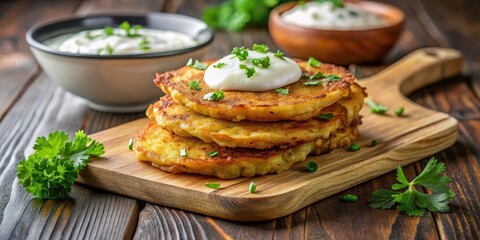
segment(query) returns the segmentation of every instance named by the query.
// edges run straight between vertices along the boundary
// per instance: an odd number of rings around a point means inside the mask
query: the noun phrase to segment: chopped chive
[[[324,120],[331,120],[333,116],[333,113],[328,113],[324,114],[320,114],[318,117],[319,119]]]
[[[215,65],[212,66],[215,68],[221,68],[226,65],[225,63],[221,62]]]
[[[388,107],[382,105],[377,103],[370,99],[368,99],[366,103],[370,108],[372,113],[382,114],[388,111]]]
[[[130,138],[129,141],[129,145],[128,146],[129,150],[132,150],[133,148],[133,138]]]
[[[358,200],[358,196],[353,194],[346,194],[348,195],[343,195],[340,199],[341,201],[346,202],[357,202]]]
[[[304,86],[315,86],[322,85],[322,81],[320,80],[316,80],[318,81],[308,81],[303,83]]]
[[[401,107],[395,110],[395,112],[396,116],[401,117],[403,115],[404,111],[404,107]]]
[[[253,67],[249,68],[249,67],[243,64],[240,64],[239,68],[245,70],[245,73],[247,77],[248,78],[252,77],[255,72],[255,69]]]
[[[114,28],[110,27],[111,26],[106,26],[103,31],[106,36],[110,36],[114,34]]]
[[[256,184],[254,182],[250,182],[249,187],[249,191],[250,193],[254,193],[256,189]]]
[[[253,44],[252,49],[252,50],[262,53],[268,53],[269,49],[267,45],[265,44]]]
[[[318,166],[316,162],[307,162],[306,165],[306,170],[309,172],[315,172],[318,168]]]
[[[361,146],[357,144],[353,143],[355,144],[351,144],[348,149],[350,149],[348,150],[352,152],[359,151],[361,148]]]
[[[274,90],[276,91],[276,92],[282,95],[288,95],[289,93],[289,88],[278,88]]]
[[[372,139],[370,143],[370,146],[373,147],[377,145],[378,144],[376,140],[374,139]]]
[[[189,88],[192,90],[196,90],[198,91],[202,89],[200,85],[199,84],[198,80],[195,80],[189,83]]]
[[[107,44],[106,47],[106,51],[108,55],[112,55],[114,50],[114,49],[111,45]]]
[[[274,53],[275,58],[276,57],[284,60],[284,53],[278,50],[276,51],[278,52]]]
[[[186,149],[181,149],[180,152],[180,156],[183,157],[187,157],[188,155],[188,153]]]
[[[213,189],[217,189],[220,188],[220,183],[205,183],[205,186]]]
[[[204,100],[217,101],[223,100],[225,96],[223,92],[219,90],[214,91],[216,92],[212,92],[205,94],[203,98]]]
[[[210,151],[208,154],[209,157],[214,157],[218,156],[218,152],[216,151]]]
[[[139,44],[139,48],[142,50],[150,50],[150,45],[149,47],[150,42],[148,41],[146,37],[143,37],[141,42]]]
[[[313,57],[309,57],[308,62],[308,64],[314,67],[319,67],[321,63],[320,61]]]

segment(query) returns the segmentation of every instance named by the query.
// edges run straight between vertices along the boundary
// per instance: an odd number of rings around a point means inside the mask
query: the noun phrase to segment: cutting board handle
[[[433,48],[425,48],[417,50],[409,54],[394,64],[382,71],[370,77],[363,79],[369,82],[369,88],[378,88],[376,92],[387,92],[390,94],[401,95],[405,96],[419,89],[443,79],[457,75],[462,71],[462,60],[461,53],[457,50],[446,48]]]

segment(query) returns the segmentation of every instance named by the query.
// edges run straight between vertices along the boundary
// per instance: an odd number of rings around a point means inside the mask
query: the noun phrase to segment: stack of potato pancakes
[[[352,141],[358,137],[358,125],[362,123],[359,112],[363,105],[363,100],[366,95],[363,88],[354,82],[355,77],[344,68],[324,63],[314,67],[302,60],[295,60],[303,72],[303,76],[298,81],[284,87],[287,91],[270,90],[257,92],[239,91],[222,91],[223,99],[215,101],[205,100],[204,95],[217,91],[208,87],[204,80],[204,71],[188,66],[156,76],[155,83],[167,94],[148,108],[147,115],[152,121],[136,138],[134,148],[138,160],[151,162],[153,166],[172,173],[188,173],[214,176],[224,179],[278,173],[288,169],[297,162],[304,161],[310,153],[316,155],[328,152],[333,149],[350,145]],[[194,80],[200,86],[193,90],[190,85]],[[214,61],[203,62],[211,66]]]

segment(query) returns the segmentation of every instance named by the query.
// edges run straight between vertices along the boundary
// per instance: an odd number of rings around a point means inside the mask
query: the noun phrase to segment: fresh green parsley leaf
[[[388,107],[382,105],[375,102],[371,99],[368,99],[366,103],[367,103],[368,107],[369,106],[372,113],[383,114],[387,111],[388,111]]]
[[[315,74],[310,76],[306,75],[302,75],[305,77],[311,80],[322,79],[328,77],[320,72],[318,72]]]
[[[142,50],[150,50],[150,45],[149,45],[150,43],[146,37],[143,37],[141,42],[139,44],[139,48]]]
[[[266,56],[267,57],[259,58],[252,58],[251,61],[253,65],[259,67],[261,65],[262,68],[264,69],[268,69],[270,65],[270,57]]]
[[[449,210],[448,203],[454,200],[455,195],[448,187],[452,180],[447,176],[445,176],[445,167],[444,163],[440,162],[435,158],[431,158],[421,173],[410,182],[406,178],[401,167],[398,165],[397,172],[397,181],[399,182],[392,185],[392,190],[398,190],[407,188],[406,192],[402,192],[387,190],[378,190],[374,192],[371,197],[369,206],[373,208],[389,209],[390,208],[397,204],[397,209],[411,216],[423,216],[426,210],[433,212],[448,212]],[[427,194],[417,191],[415,187],[423,187],[431,190],[433,194]]]
[[[114,51],[114,49],[110,44],[106,44],[106,45],[105,49],[108,55],[112,55]]]
[[[183,157],[187,157],[188,155],[188,153],[186,149],[181,149],[180,152],[180,156]]]
[[[79,172],[83,170],[92,156],[101,156],[104,152],[104,146],[100,143],[90,138],[82,131],[78,131],[75,135],[74,139],[69,141],[68,133],[56,131],[45,137],[38,137],[33,148],[35,152],[18,163],[17,170],[17,176],[21,184],[28,192],[41,199],[62,199],[67,198],[75,179],[77,178]]]
[[[197,80],[195,80],[189,83],[189,88],[192,90],[196,90],[198,91],[202,89],[200,85],[199,86],[199,81]]]
[[[342,78],[337,75],[327,75],[325,79],[325,81],[327,81],[332,82],[341,80]]]
[[[221,184],[220,186],[220,183],[205,183],[205,186],[213,189],[217,189],[220,188]]]
[[[353,143],[353,144],[350,145],[348,149],[348,150],[352,152],[359,151],[361,148],[362,147],[358,144]]]
[[[303,83],[304,86],[316,86],[320,85],[321,86],[323,82],[324,81],[318,80],[316,81],[308,81]]]
[[[372,139],[370,145],[372,147],[377,146],[378,143],[377,142],[375,139]]]
[[[133,150],[133,145],[134,141],[133,143],[133,138],[130,138],[129,141],[129,145],[128,146],[129,150]]]
[[[306,170],[309,172],[315,172],[318,168],[318,166],[316,162],[307,162],[306,165]]]
[[[227,64],[225,63],[221,62],[215,65],[212,66],[215,68],[221,68]]]
[[[353,194],[346,194],[348,195],[343,195],[340,199],[341,201],[346,202],[357,202],[358,200],[358,196]]]
[[[114,28],[110,27],[111,26],[106,26],[103,31],[106,36],[109,36],[114,35]]]
[[[256,51],[260,53],[268,53],[269,49],[269,47],[265,44],[253,44],[252,49],[252,50]]]
[[[254,74],[256,72],[254,68],[252,66],[251,68],[243,64],[240,64],[239,68],[244,70],[247,77],[248,78],[252,77]]]
[[[276,51],[278,52],[274,53],[274,56],[283,60],[286,59],[284,57],[284,53],[278,50]]]
[[[244,47],[239,47],[241,48],[235,47],[234,47],[231,53],[231,54],[235,55],[231,58],[233,58],[237,57],[240,61],[244,61],[248,58],[249,54],[248,49],[247,49]]]
[[[211,92],[204,95],[203,99],[206,100],[215,101],[219,101],[223,100],[225,96],[223,92],[219,90],[214,91],[216,92]]]
[[[327,120],[327,121],[332,119],[333,115],[333,113],[328,113],[324,114],[321,114],[317,117],[322,120]]]
[[[218,156],[218,152],[216,151],[210,151],[208,154],[209,157],[214,157]]]
[[[193,67],[194,68],[198,70],[205,70],[208,66],[208,64],[203,63],[198,60],[195,60],[194,63],[192,58],[190,58],[186,65],[187,66]]]
[[[249,191],[250,193],[254,193],[256,190],[256,184],[254,182],[250,182],[249,187]]]
[[[308,62],[308,64],[312,66],[313,67],[319,67],[321,63],[320,61],[313,57],[309,57]]]
[[[396,115],[396,116],[401,117],[403,115],[404,111],[404,107],[401,107],[399,108],[394,111]]]
[[[278,88],[274,90],[276,91],[276,92],[282,95],[288,95],[289,93],[289,88]]]

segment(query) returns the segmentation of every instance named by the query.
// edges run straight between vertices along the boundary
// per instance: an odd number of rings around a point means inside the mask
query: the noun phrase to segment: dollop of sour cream
[[[71,36],[60,36],[51,40],[46,44],[57,48],[63,52],[98,55],[109,55],[132,54],[169,51],[197,45],[193,38],[185,34],[177,32],[152,29],[143,28],[137,30],[136,35],[132,37],[127,35],[124,29],[114,28],[112,34],[107,35],[104,29],[99,29],[79,32]]]
[[[262,53],[255,51],[249,50],[247,59],[242,61],[233,54],[227,55],[208,67],[205,72],[204,76],[204,80],[209,87],[213,89],[228,90],[251,91],[263,91],[270,90],[282,87],[298,81],[302,74],[300,67],[292,60],[286,57],[278,58],[272,52]],[[270,66],[267,68],[252,65],[252,58],[263,58],[267,56],[270,58]],[[255,71],[252,76],[248,77],[245,69],[239,68],[242,64],[254,69]]]
[[[346,3],[344,7],[337,7],[332,3],[327,1],[325,2],[310,2],[303,5],[299,5],[285,12],[281,15],[281,19],[286,23],[307,28],[321,29],[340,30],[365,29],[373,28],[387,25],[387,21],[374,13],[365,10],[358,7],[353,4]]]

